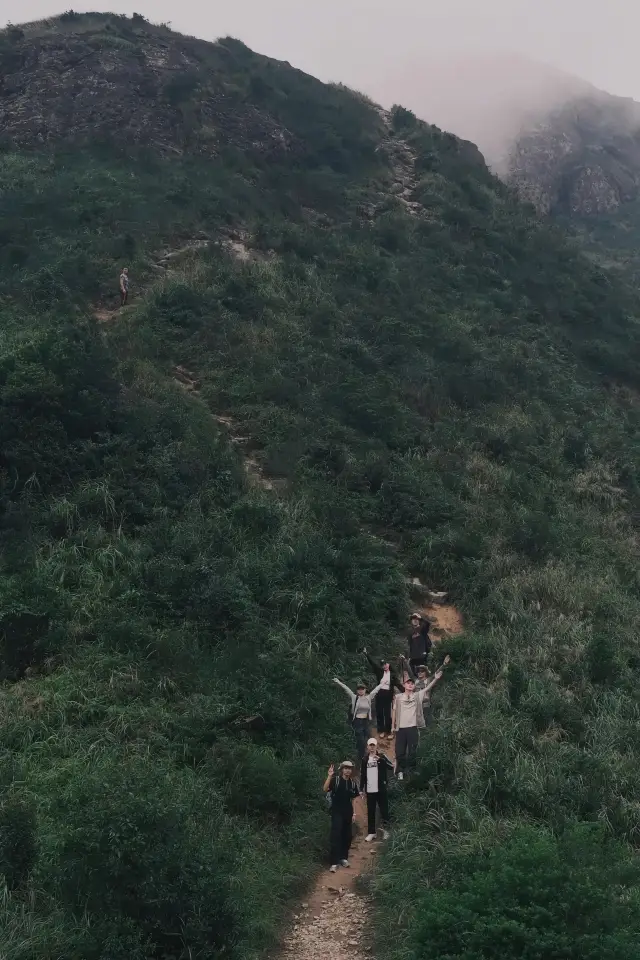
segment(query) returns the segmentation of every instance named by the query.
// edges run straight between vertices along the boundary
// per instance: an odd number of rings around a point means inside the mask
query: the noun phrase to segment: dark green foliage
[[[8,891],[16,891],[26,883],[34,867],[37,854],[36,821],[33,809],[24,802],[8,795],[0,803],[0,877],[4,877]]]
[[[510,663],[508,671],[508,691],[509,701],[512,707],[517,708],[519,705],[523,695],[526,691],[528,683],[526,675],[522,665],[515,663]]]
[[[199,76],[196,70],[183,70],[176,73],[167,80],[162,89],[162,96],[170,103],[175,106],[187,101],[195,92],[199,83]]]
[[[604,631],[595,635],[590,639],[587,649],[587,661],[589,677],[594,684],[609,684],[613,682],[617,674],[615,655],[615,646],[612,638],[609,633]]]
[[[577,820],[600,821],[623,841],[640,841],[637,690],[639,413],[636,398],[640,336],[635,292],[609,281],[553,228],[538,222],[490,175],[474,148],[395,109],[390,132],[372,104],[341,87],[325,86],[228,38],[215,46],[184,39],[199,66],[168,89],[178,125],[193,123],[184,154],[100,143],[76,151],[60,145],[0,153],[0,613],[3,785],[33,820],[36,843],[15,866],[0,922],[0,953],[10,960],[65,957],[175,960],[222,955],[244,960],[275,944],[280,923],[327,838],[319,790],[324,765],[350,749],[344,703],[329,678],[359,679],[361,646],[389,655],[408,611],[407,572],[448,593],[468,617],[464,636],[442,642],[454,663],[435,698],[436,721],[423,745],[421,768],[396,809],[397,839],[380,873],[380,921],[386,931],[424,890],[414,882],[429,861],[437,872],[472,851],[490,849],[520,818],[561,831]],[[288,149],[271,154],[236,145],[243,124],[224,128],[213,157],[201,155],[199,108],[219,94],[234,118],[257,116],[288,137]],[[55,22],[49,29],[85,32],[121,57],[139,57],[143,35],[178,42],[164,27],[94,14]],[[383,145],[395,135],[415,156],[419,215],[411,217],[393,197],[394,163]],[[92,313],[115,305],[119,272],[126,261],[132,273],[131,307],[98,325]],[[226,247],[230,231],[245,238],[250,260],[239,260]],[[196,395],[175,383],[176,367],[187,368],[197,382]],[[181,251],[166,274],[152,264],[168,250]],[[383,951],[404,953],[406,940],[385,937]],[[555,842],[543,831],[540,859],[552,857]],[[255,481],[260,466],[274,488]]]
[[[549,833],[531,828],[517,830],[490,853],[457,858],[446,884],[430,890],[418,905],[415,957],[445,957],[451,960],[486,960],[505,956],[513,960],[633,960],[640,950],[640,899],[638,893],[640,870],[635,858],[624,847],[609,840],[603,829],[579,827],[558,839]]]

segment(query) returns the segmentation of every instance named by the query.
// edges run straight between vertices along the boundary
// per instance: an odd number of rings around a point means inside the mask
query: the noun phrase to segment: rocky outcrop
[[[543,214],[558,213],[583,216],[613,212],[622,204],[636,198],[640,190],[640,103],[597,92],[592,95],[571,101],[555,111],[517,139],[511,152],[507,178],[523,199],[530,202]]]
[[[296,150],[295,138],[264,111],[260,110],[229,82],[229,71],[220,69],[233,59],[232,41],[207,44],[192,38],[178,36],[146,22],[142,17],[132,19],[94,15],[84,19],[82,33],[64,32],[64,21],[57,21],[55,29],[13,28],[0,33],[0,137],[14,145],[25,147],[64,141],[78,143],[91,139],[104,139],[180,152],[188,144],[189,151],[215,155],[222,143],[260,154]]]

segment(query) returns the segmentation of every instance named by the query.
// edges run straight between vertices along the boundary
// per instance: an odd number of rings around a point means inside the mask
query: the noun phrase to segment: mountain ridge
[[[577,217],[610,212],[636,198],[639,174],[638,133],[640,126],[640,105],[631,99],[609,94],[583,79],[517,55],[494,54],[483,57],[468,55],[421,63],[409,61],[400,68],[390,67],[383,78],[373,78],[369,89],[383,100],[391,89],[398,100],[412,107],[418,115],[477,143],[491,168],[511,184],[525,201],[532,202],[541,213]]]
[[[0,154],[0,774],[0,953],[9,960],[191,960],[256,960],[277,949],[285,922],[324,855],[328,826],[321,787],[328,765],[354,753],[334,675],[353,685],[363,678],[362,647],[382,658],[395,649],[418,582],[447,596],[465,616],[465,634],[438,643],[453,662],[434,699],[434,719],[414,777],[392,789],[394,836],[370,881],[377,927],[369,934],[379,960],[437,950],[460,955],[471,941],[495,949],[494,924],[540,943],[536,917],[545,917],[544,942],[583,957],[594,936],[619,960],[637,956],[637,867],[632,851],[638,835],[637,689],[640,325],[637,292],[590,260],[559,227],[540,219],[489,171],[476,149],[398,106],[387,112],[343,87],[325,85],[232,40],[200,47],[196,84],[167,94],[160,66],[131,134],[122,137],[113,93],[162,36],[176,62],[191,41],[137,19],[72,15],[10,35],[0,54],[34,57],[34,98],[30,101],[18,60],[0,110],[13,111],[17,91],[41,135],[3,144]],[[74,119],[72,92],[86,80],[84,60],[60,75],[59,102],[50,101],[36,63],[98,35],[95,77],[108,121],[94,138],[84,98]],[[214,109],[217,90],[259,131],[256,137]],[[474,903],[454,926],[433,903]],[[126,264],[131,276],[130,303],[119,308],[118,276]],[[286,148],[264,151],[271,132],[286,131]],[[574,889],[590,910],[568,908]],[[521,881],[533,914],[516,902]],[[502,862],[513,884],[501,892]]]

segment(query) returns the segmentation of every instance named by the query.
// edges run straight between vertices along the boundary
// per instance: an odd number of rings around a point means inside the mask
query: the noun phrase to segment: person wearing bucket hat
[[[360,789],[366,795],[367,807],[368,831],[364,841],[369,842],[374,841],[376,834],[376,807],[379,807],[383,826],[383,839],[388,839],[389,813],[387,783],[389,774],[393,772],[393,764],[387,756],[377,751],[377,739],[369,738],[367,745],[367,753],[362,760],[361,766]]]
[[[330,795],[331,803],[330,853],[331,866],[330,870],[335,873],[339,865],[349,868],[349,862],[348,858],[352,840],[352,826],[354,815],[353,802],[359,795],[359,789],[357,781],[353,778],[354,766],[350,760],[345,760],[340,765],[337,775],[333,763],[329,768],[323,787],[325,793]]]

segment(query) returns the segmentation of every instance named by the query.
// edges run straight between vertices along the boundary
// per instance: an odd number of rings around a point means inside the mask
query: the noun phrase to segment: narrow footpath
[[[285,940],[280,960],[363,960],[371,953],[371,928],[369,922],[370,901],[360,890],[357,881],[373,868],[376,855],[382,843],[380,829],[377,840],[366,843],[366,800],[361,797],[355,803],[354,839],[349,856],[350,868],[340,868],[334,875],[324,868],[307,900],[301,904],[300,912],[294,916],[292,929]],[[395,756],[393,742],[380,741],[378,749],[394,762]],[[329,820],[327,816],[327,838],[329,830]],[[377,736],[375,729],[371,736]]]
[[[350,868],[341,868],[333,875],[326,866],[318,877],[312,891],[292,919],[292,927],[285,938],[279,960],[370,960],[372,951],[371,901],[363,892],[358,881],[374,868],[376,856],[383,844],[380,829],[377,839],[371,843],[366,843],[366,800],[360,797],[355,804],[354,840],[349,857]],[[461,633],[463,628],[461,616],[454,606],[447,605],[429,605],[421,611],[432,619],[431,633],[435,649],[440,639]],[[395,758],[394,742],[380,741],[377,748],[394,762]],[[329,817],[327,817],[327,839],[329,832]],[[378,736],[374,729],[372,736]]]

